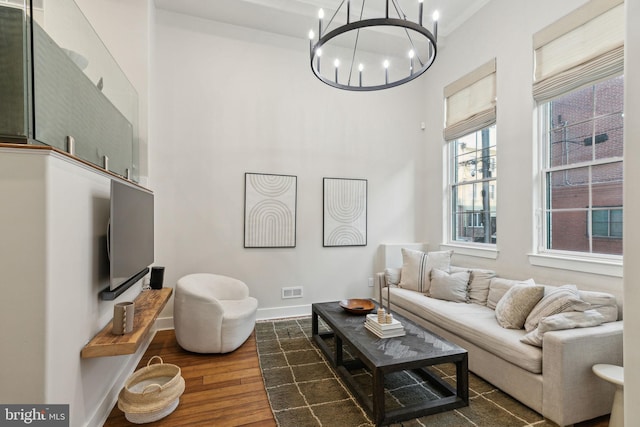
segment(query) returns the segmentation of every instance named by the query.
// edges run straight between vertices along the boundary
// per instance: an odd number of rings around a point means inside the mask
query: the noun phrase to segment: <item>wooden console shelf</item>
[[[172,293],[173,288],[164,288],[159,290],[146,290],[141,292],[135,301],[134,327],[131,333],[123,335],[113,335],[112,330],[113,321],[109,322],[81,351],[81,358],[88,358],[133,354],[136,352],[144,338],[149,334],[151,327],[159,314],[166,305]]]

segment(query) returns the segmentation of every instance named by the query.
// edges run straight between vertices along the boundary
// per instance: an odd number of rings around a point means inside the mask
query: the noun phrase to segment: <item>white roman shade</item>
[[[543,102],[580,87],[622,73],[624,66],[624,0],[592,0],[564,17],[533,35],[534,53],[535,57],[533,95],[538,102]]]
[[[444,136],[445,140],[450,141],[484,128],[496,122],[496,61],[494,57],[490,61],[444,88],[445,108],[445,121]]]

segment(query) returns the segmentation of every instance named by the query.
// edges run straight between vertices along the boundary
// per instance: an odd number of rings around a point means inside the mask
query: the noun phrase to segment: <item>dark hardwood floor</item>
[[[185,391],[176,410],[166,418],[145,425],[152,427],[161,426],[171,427],[184,426],[234,426],[275,427],[276,424],[272,414],[264,387],[258,360],[254,333],[238,350],[228,354],[218,355],[201,355],[184,351],[177,344],[173,330],[158,331],[137,368],[144,367],[152,356],[159,355],[164,362],[179,365],[186,384]],[[133,426],[126,419],[123,412],[115,406],[104,425],[108,427]]]
[[[276,427],[264,387],[256,349],[255,332],[237,351],[220,355],[203,355],[187,352],[179,347],[173,330],[158,331],[137,368],[144,367],[152,356],[159,355],[165,363],[171,363],[180,366],[186,385],[185,391],[176,410],[166,418],[145,425],[152,427],[207,426],[223,427],[228,426]],[[116,406],[110,414],[104,426],[109,427],[128,427],[135,425],[127,421],[123,413]],[[589,421],[576,424],[575,427],[607,427],[609,416],[605,416]]]

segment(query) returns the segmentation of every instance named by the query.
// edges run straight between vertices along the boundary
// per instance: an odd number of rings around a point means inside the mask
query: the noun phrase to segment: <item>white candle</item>
[[[413,49],[409,51],[410,65],[410,74],[413,74],[414,63],[414,59],[415,53]]]
[[[324,10],[322,9],[320,9],[318,13],[319,23],[319,33],[318,37],[321,38],[322,36],[322,27],[324,15]]]
[[[388,84],[388,73],[389,61],[387,60],[386,59],[383,63],[383,65],[385,69],[385,84]]]

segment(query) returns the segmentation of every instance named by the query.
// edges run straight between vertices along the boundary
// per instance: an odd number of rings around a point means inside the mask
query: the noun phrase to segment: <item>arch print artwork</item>
[[[323,178],[323,247],[348,246],[366,246],[367,242],[367,180],[361,179],[331,178]]]
[[[296,246],[296,227],[297,177],[288,175],[245,173],[245,207],[244,248],[291,248]]]

